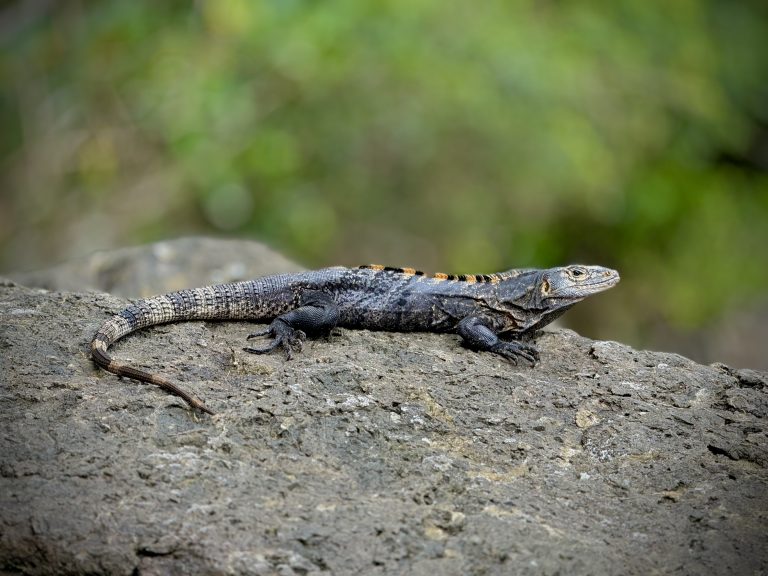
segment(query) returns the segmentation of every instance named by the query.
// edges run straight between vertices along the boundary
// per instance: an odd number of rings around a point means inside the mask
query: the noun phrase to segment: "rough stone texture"
[[[300,357],[286,363],[282,355],[252,356],[239,350],[253,327],[244,323],[190,323],[157,327],[130,336],[113,347],[114,356],[158,371],[186,385],[221,414],[213,418],[192,414],[180,400],[148,386],[98,370],[88,358],[87,343],[101,322],[128,302],[110,295],[42,291],[7,283],[0,287],[0,394],[0,570],[6,573],[193,574],[765,574],[768,570],[767,373],[696,364],[678,355],[638,351],[614,342],[593,342],[565,329],[543,332],[537,339],[543,361],[534,369],[513,367],[496,357],[462,349],[456,336],[343,331],[329,339],[309,343]]]

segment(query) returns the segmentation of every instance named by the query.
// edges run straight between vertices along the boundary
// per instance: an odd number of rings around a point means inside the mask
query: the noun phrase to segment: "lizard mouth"
[[[585,285],[595,288],[602,287],[606,289],[618,284],[620,280],[620,276],[618,272],[614,270],[607,269]]]

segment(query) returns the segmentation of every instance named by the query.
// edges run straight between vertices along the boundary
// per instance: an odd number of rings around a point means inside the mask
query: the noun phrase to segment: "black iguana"
[[[396,268],[371,265],[357,268],[335,267],[314,271],[268,276],[248,281],[184,290],[137,301],[101,325],[91,343],[92,357],[98,365],[115,374],[154,384],[181,397],[194,408],[213,414],[201,401],[164,377],[141,370],[112,359],[106,350],[117,340],[141,328],[166,323],[194,320],[226,320],[271,321],[268,328],[247,337],[270,336],[273,340],[264,348],[245,347],[244,351],[260,354],[281,347],[290,359],[293,353],[300,351],[305,337],[327,333],[336,326],[374,330],[403,331],[457,332],[471,350],[495,352],[515,364],[522,360],[534,366],[539,356],[535,347],[519,340],[522,335],[530,333],[548,324],[580,300],[614,286],[619,280],[618,272],[603,267],[576,265],[547,269],[518,269],[489,275],[451,275],[439,273],[430,276],[410,268]]]

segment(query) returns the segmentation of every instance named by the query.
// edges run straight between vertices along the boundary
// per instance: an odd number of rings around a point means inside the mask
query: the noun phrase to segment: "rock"
[[[252,326],[245,323],[195,322],[157,327],[131,335],[112,348],[115,356],[174,378],[220,413],[213,418],[191,412],[181,400],[158,389],[98,370],[88,358],[88,342],[102,321],[128,304],[126,299],[101,293],[57,292],[26,288],[5,280],[0,289],[2,381],[0,467],[0,570],[6,573],[193,574],[649,574],[759,574],[768,570],[765,540],[768,504],[767,374],[698,364],[678,355],[634,350],[614,342],[594,342],[567,330],[546,330],[536,338],[543,359],[535,369],[511,366],[499,358],[462,349],[456,336],[340,330],[338,335],[308,343],[303,353],[288,363],[281,354],[254,356],[240,351]]]
[[[191,287],[246,280],[260,275],[299,271],[301,267],[259,243],[239,240],[214,239],[199,237],[189,237],[152,244],[109,251],[99,251],[85,257],[69,261],[48,269],[10,274],[11,279],[25,286],[68,291],[99,291],[132,298],[139,298]]]

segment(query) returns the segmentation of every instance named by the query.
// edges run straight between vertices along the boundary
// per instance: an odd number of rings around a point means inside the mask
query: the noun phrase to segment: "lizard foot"
[[[279,320],[275,320],[268,329],[248,335],[247,340],[267,335],[273,337],[272,342],[266,346],[261,348],[251,347],[243,347],[244,351],[255,354],[264,354],[272,351],[279,346],[285,351],[288,360],[292,359],[294,352],[301,352],[306,335],[302,330],[298,330],[291,327],[284,322]]]
[[[539,359],[539,352],[535,347],[521,342],[509,341],[500,340],[490,348],[490,351],[500,355],[515,365],[519,364],[521,358],[532,366],[536,364]]]

